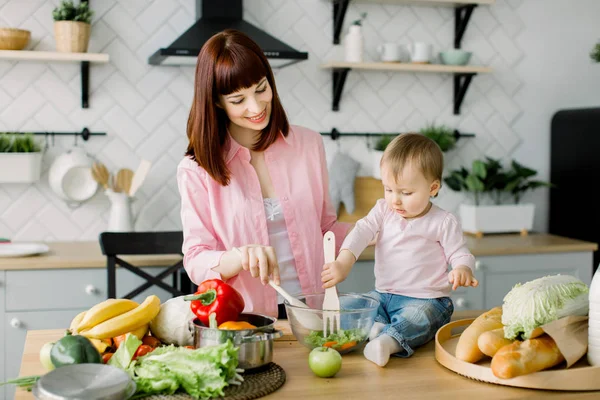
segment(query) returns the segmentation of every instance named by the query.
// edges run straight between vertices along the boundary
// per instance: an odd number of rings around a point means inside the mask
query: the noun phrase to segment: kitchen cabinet
[[[5,341],[4,364],[6,379],[12,379],[18,377],[26,336],[28,330],[45,329],[57,329],[64,328],[69,326],[73,317],[85,309],[74,308],[69,310],[51,311],[34,311],[8,312],[4,314],[5,328]],[[4,399],[14,399],[15,385],[8,385],[5,389]]]

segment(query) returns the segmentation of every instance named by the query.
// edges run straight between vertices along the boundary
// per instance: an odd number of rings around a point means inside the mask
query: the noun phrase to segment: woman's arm
[[[178,185],[181,197],[181,213],[184,241],[183,245],[184,261],[184,266],[193,283],[199,283],[207,279],[216,278],[226,280],[235,277],[243,270],[249,271],[252,277],[260,277],[263,284],[267,284],[270,276],[278,285],[280,281],[278,265],[274,249],[270,246],[251,244],[225,250],[217,250],[218,243],[210,215],[210,204],[205,179],[196,171],[183,167],[179,167],[177,173]]]
[[[227,280],[237,275],[242,269],[241,257],[235,250],[231,249],[227,251],[217,250],[218,244],[214,231],[210,214],[210,204],[206,184],[202,176],[196,171],[180,166],[177,171],[177,179],[181,200],[181,216],[184,239],[182,249],[184,256],[184,266],[191,280],[197,284],[207,279],[217,278]]]

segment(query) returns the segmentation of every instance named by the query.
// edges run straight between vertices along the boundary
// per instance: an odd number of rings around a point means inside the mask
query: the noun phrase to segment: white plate
[[[0,243],[0,258],[20,257],[40,254],[45,253],[49,251],[49,247],[47,245],[40,243]]]

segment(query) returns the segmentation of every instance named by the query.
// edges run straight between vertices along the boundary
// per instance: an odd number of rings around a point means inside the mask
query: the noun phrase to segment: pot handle
[[[263,341],[271,340],[282,337],[283,335],[283,331],[279,330],[278,330],[268,333],[262,332],[264,333],[258,333],[253,335],[247,336],[242,337],[240,341],[242,343],[249,343]]]

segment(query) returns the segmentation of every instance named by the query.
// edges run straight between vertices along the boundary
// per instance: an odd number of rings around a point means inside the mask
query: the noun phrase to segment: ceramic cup
[[[395,43],[384,43],[378,46],[377,45],[377,50],[380,55],[381,61],[386,62],[396,62],[401,60],[401,54],[399,45]]]
[[[409,46],[409,50],[410,54],[411,62],[416,63],[426,63],[430,62],[431,58],[432,47],[429,43],[417,42]]]

